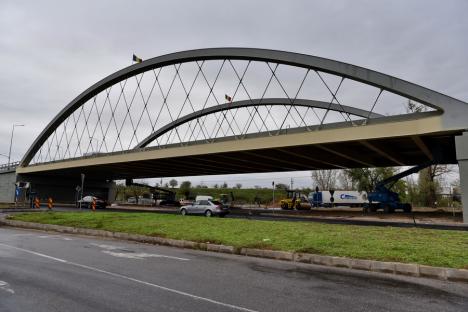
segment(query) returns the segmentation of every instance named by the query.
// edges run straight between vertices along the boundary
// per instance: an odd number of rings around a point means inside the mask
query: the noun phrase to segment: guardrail
[[[20,163],[18,160],[17,162],[13,162],[8,164],[1,164],[0,167],[0,172],[3,171],[12,171],[16,169],[19,165]]]

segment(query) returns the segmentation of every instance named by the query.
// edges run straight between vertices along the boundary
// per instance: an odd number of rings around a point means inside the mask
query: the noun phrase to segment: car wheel
[[[181,212],[182,217],[183,216],[187,215],[187,213],[186,209],[181,209],[180,214]]]
[[[212,215],[212,211],[210,210],[206,210],[205,213],[206,218],[207,217],[211,217]]]

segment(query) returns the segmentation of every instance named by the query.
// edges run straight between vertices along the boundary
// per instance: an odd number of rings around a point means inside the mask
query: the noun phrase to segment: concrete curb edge
[[[360,270],[383,273],[436,279],[468,283],[468,270],[450,268],[426,266],[426,265],[392,262],[388,262],[341,257],[292,252],[268,250],[249,248],[237,248],[232,246],[171,239],[118,232],[53,225],[11,220],[4,218],[0,218],[0,224],[15,227],[57,232],[62,233],[77,234],[110,238],[175,247],[208,251],[257,257],[303,263]]]

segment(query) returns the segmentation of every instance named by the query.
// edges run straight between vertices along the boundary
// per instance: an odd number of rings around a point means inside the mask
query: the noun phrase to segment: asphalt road
[[[468,311],[468,284],[402,277],[393,277],[380,274],[254,258],[118,241],[67,235],[60,235],[44,232],[0,227],[0,311],[207,311],[438,311]]]

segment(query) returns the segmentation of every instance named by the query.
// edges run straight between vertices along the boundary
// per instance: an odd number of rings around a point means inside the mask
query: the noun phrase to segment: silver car
[[[208,217],[215,215],[222,217],[229,213],[229,208],[224,206],[220,203],[216,201],[204,200],[199,200],[190,205],[186,205],[181,207],[179,211],[181,215],[193,214],[197,214],[204,215]]]

